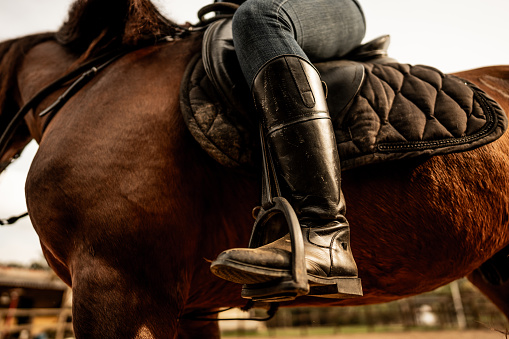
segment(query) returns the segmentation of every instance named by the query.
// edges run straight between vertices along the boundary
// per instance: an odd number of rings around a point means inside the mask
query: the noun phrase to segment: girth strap
[[[498,286],[503,284],[509,281],[509,246],[507,246],[497,253],[491,258],[483,264],[482,264],[478,270],[486,281],[493,285]]]

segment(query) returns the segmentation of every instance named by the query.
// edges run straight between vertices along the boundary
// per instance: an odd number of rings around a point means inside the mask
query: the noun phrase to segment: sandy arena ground
[[[491,330],[470,330],[466,331],[432,331],[426,332],[382,333],[356,334],[345,334],[316,336],[298,336],[297,339],[375,339],[504,339],[509,338],[509,334],[506,336],[505,334]],[[229,339],[259,339],[262,337],[226,337]],[[275,337],[265,337],[268,338],[291,338],[287,336],[277,336]]]

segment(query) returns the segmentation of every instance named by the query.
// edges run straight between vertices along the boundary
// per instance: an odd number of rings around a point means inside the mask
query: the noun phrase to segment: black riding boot
[[[341,298],[362,295],[358,272],[350,247],[350,231],[348,222],[344,216],[345,207],[340,185],[340,167],[333,127],[330,118],[320,77],[315,68],[306,61],[296,56],[283,56],[268,62],[256,76],[253,86],[253,94],[256,107],[262,116],[266,142],[277,173],[283,196],[289,200],[297,215],[303,236],[308,280],[311,287],[310,295]],[[255,286],[267,286],[272,281],[277,281],[291,276],[291,240],[288,234],[277,240],[255,249],[241,248],[228,250],[221,253],[211,266],[212,272],[222,278],[233,282]],[[330,287],[321,290],[320,285]],[[336,288],[331,291],[330,285]]]

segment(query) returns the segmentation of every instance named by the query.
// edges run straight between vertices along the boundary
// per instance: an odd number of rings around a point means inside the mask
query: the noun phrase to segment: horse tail
[[[123,46],[135,46],[143,41],[154,40],[164,36],[173,36],[180,30],[179,26],[164,17],[149,0],[77,0],[70,7],[68,18],[56,34],[57,41],[74,53],[80,55],[86,52],[96,54],[105,49],[117,48]]]
[[[16,95],[17,81],[16,75],[27,52],[36,45],[45,41],[54,39],[54,33],[43,33],[10,40],[0,43],[0,126],[6,127],[16,113],[19,107],[15,100]],[[4,131],[0,130],[0,134]]]

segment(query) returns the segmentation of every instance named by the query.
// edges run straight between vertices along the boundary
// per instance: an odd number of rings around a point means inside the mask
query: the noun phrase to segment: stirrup
[[[273,205],[267,209],[261,208],[257,215],[248,248],[256,248],[265,245],[265,236],[268,230],[269,220],[277,215],[282,214],[288,226],[290,235],[292,252],[291,259],[291,275],[286,276],[267,282],[256,284],[247,284],[243,285],[241,297],[255,301],[272,302],[290,301],[300,296],[306,295],[316,297],[338,299],[354,298],[363,295],[361,281],[359,277],[320,277],[307,274],[303,239],[300,224],[293,208],[285,198],[279,196],[272,198]]]
[[[271,198],[272,204],[266,210],[263,206],[258,213],[253,229],[249,245],[249,248],[257,248],[264,245],[263,241],[267,228],[269,220],[277,215],[282,214],[288,225],[291,241],[292,254],[291,259],[291,277],[284,277],[269,282],[258,284],[249,284],[243,285],[241,297],[257,301],[274,302],[289,301],[301,296],[308,294],[310,290],[306,271],[304,247],[300,224],[292,207],[285,198],[279,196]]]
[[[268,230],[268,221],[277,215],[282,214],[288,226],[290,235],[292,253],[291,258],[291,275],[282,277],[271,281],[257,284],[247,284],[243,285],[241,297],[255,301],[272,302],[290,301],[300,296],[306,295],[316,297],[338,299],[344,299],[358,297],[363,295],[361,281],[359,277],[320,277],[307,274],[305,259],[304,244],[300,224],[293,208],[285,198],[278,196],[272,198],[273,205],[266,209],[262,207],[257,214],[248,248],[257,248],[265,245],[265,236]]]
[[[275,170],[266,146],[263,127],[260,122],[260,135],[262,154],[263,175],[262,180],[262,192],[261,201],[262,205],[257,213],[248,248],[256,248],[265,245],[264,241],[268,226],[269,220],[275,216],[279,215],[283,216],[288,226],[290,235],[292,252],[291,261],[291,277],[284,277],[269,282],[257,284],[247,284],[243,285],[241,297],[257,301],[274,302],[289,301],[309,293],[310,287],[308,283],[303,240],[299,221],[293,208],[287,200],[281,196]],[[276,192],[276,196],[272,197],[272,187]]]
[[[262,125],[260,123],[260,137],[262,149],[263,172],[262,185],[262,206],[257,214],[248,248],[258,248],[270,242],[267,238],[269,225],[269,221],[276,216],[283,216],[289,230],[291,245],[291,269],[289,274],[264,283],[243,285],[241,297],[257,301],[272,302],[291,301],[298,297],[306,295],[327,298],[350,298],[362,295],[361,280],[357,277],[320,277],[307,274],[303,237],[299,220],[292,206],[281,194],[274,165],[266,146]],[[272,189],[276,192],[276,196],[272,196]]]

